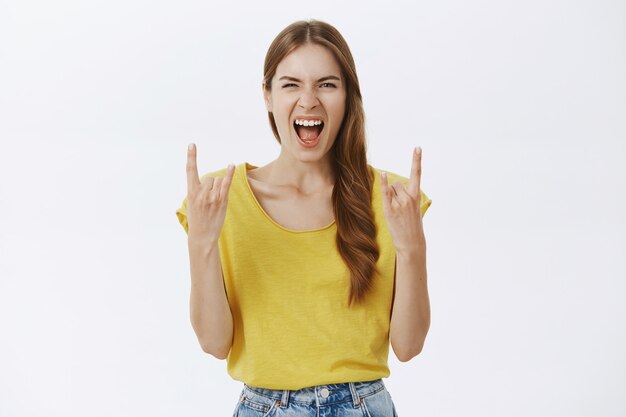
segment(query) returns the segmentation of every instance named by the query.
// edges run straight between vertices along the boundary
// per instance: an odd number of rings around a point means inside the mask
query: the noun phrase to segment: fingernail
[[[193,143],[190,143],[188,146],[188,150],[193,150]]]

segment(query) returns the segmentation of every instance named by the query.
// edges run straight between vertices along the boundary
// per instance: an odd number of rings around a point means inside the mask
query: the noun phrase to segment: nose
[[[304,89],[302,93],[298,102],[299,106],[305,109],[311,109],[315,107],[319,103],[316,95],[314,90],[308,89]]]

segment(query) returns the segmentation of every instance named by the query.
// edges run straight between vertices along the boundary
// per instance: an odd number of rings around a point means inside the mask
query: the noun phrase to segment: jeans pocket
[[[396,411],[390,395],[386,388],[384,388],[374,393],[363,397],[361,397],[361,405],[365,416],[370,417],[397,417]]]
[[[234,417],[271,417],[280,403],[280,400],[276,400],[256,393],[248,389],[244,389],[237,407],[237,413]]]

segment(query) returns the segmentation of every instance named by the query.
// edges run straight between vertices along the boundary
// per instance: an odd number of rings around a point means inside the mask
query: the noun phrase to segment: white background
[[[412,146],[423,146],[422,189],[434,200],[425,217],[432,323],[423,352],[404,364],[390,351],[391,376],[385,380],[400,416],[626,416],[626,283],[626,168],[626,7],[621,1],[463,1],[388,3],[383,9],[380,2],[173,2],[129,0],[69,1],[0,0],[0,416],[129,416],[231,416],[243,384],[227,375],[225,363],[201,351],[188,317],[190,281],[186,237],[174,214],[186,194],[185,165],[187,143],[197,143],[200,174],[246,161],[261,166],[277,157],[279,150],[268,123],[260,89],[264,54],[278,32],[295,20],[315,18],[334,24],[348,41],[356,62],[367,118],[369,163],[408,176]]]

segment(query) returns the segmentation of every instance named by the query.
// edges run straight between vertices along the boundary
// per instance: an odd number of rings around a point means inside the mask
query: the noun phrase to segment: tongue
[[[318,136],[321,131],[321,126],[317,126],[313,127],[314,126],[297,126],[296,128],[299,136],[302,140],[313,140],[317,139]]]

